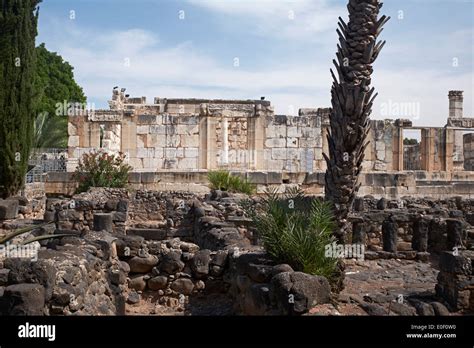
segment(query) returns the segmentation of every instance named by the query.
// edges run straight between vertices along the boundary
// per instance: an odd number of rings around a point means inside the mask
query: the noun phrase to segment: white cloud
[[[127,92],[134,96],[146,95],[150,103],[153,97],[188,97],[242,99],[257,99],[262,96],[271,101],[277,114],[296,113],[300,107],[326,107],[330,105],[330,93],[331,81],[329,71],[333,55],[323,51],[317,58],[309,55],[296,64],[283,56],[278,65],[270,64],[262,69],[250,69],[244,64],[237,68],[233,66],[233,61],[225,62],[199,49],[191,42],[178,43],[173,47],[163,46],[156,34],[140,29],[117,31],[78,30],[65,25],[61,32],[56,33],[54,40],[47,41],[47,47],[58,52],[74,66],[76,78],[90,100],[102,100],[102,106],[110,98],[111,88],[116,85],[127,88]],[[473,93],[472,73],[461,73],[453,70],[448,74],[414,66],[398,69],[390,64],[390,55],[383,51],[375,68],[373,84],[379,93],[373,112],[373,118],[383,118],[381,104],[390,101],[397,103],[416,102],[420,108],[419,118],[414,120],[415,125],[434,125],[441,126],[445,124],[448,111],[447,93],[449,89],[465,89],[465,116],[474,116],[472,99]],[[234,11],[249,11],[241,6],[242,2],[235,2]],[[262,11],[271,11],[258,3]],[[396,114],[384,117],[396,118]],[[131,66],[125,66],[129,60]]]
[[[225,23],[228,17],[232,18],[236,18],[243,23],[242,29],[251,31],[266,37],[270,36],[276,38],[284,40],[313,41],[319,41],[324,40],[327,36],[316,34],[328,31],[335,32],[337,25],[337,19],[341,14],[345,14],[344,6],[335,4],[334,1],[320,0],[262,0],[258,1],[250,0],[231,1],[215,0],[187,0],[188,3],[207,9],[216,13],[222,17],[222,22]]]

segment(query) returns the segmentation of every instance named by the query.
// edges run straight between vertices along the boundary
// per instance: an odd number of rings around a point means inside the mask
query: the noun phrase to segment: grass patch
[[[219,190],[231,192],[235,192],[249,194],[249,195],[254,193],[256,189],[254,185],[247,181],[247,180],[235,175],[231,175],[230,172],[223,170],[219,170],[217,171],[212,171],[208,173],[208,179],[210,183],[210,188],[215,190]]]

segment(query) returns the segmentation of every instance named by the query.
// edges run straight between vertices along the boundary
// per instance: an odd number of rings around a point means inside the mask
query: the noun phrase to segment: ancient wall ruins
[[[467,171],[474,171],[474,133],[468,133],[470,134],[466,134],[463,136],[464,154],[464,169]]]
[[[70,178],[82,154],[102,148],[108,151],[125,153],[133,171],[128,178],[130,186],[139,189],[166,190],[179,190],[201,192],[208,190],[206,173],[210,170],[224,169],[239,173],[257,185],[258,192],[263,192],[268,185],[279,185],[284,190],[287,184],[297,184],[314,194],[323,194],[326,163],[322,153],[328,153],[327,140],[330,108],[300,109],[297,116],[275,114],[269,100],[224,100],[155,98],[153,104],[147,104],[145,97],[130,99],[124,90],[114,89],[109,110],[94,110],[69,116],[68,173],[49,173],[45,191],[52,194],[71,194],[77,184]],[[463,117],[462,91],[449,91],[449,116],[445,127],[415,127],[410,120],[399,119],[372,120],[360,179],[361,187],[359,194],[393,198],[405,195],[427,196],[440,198],[455,195],[470,197],[474,195],[473,144],[474,118]],[[413,146],[403,141],[414,132],[418,132],[419,138]]]
[[[126,154],[129,162],[136,172],[185,171],[211,170],[223,168],[235,171],[259,170],[281,172],[317,172],[326,170],[322,152],[327,152],[327,138],[330,108],[300,109],[298,116],[275,115],[270,102],[265,100],[155,99],[153,104],[146,104],[146,97],[130,98],[124,95],[124,90],[115,89],[110,104],[110,110],[92,110],[83,115],[70,115],[69,120],[69,159],[68,170],[73,171],[82,153],[101,148],[111,151],[120,151]],[[446,127],[414,127],[409,120],[372,120],[369,137],[370,143],[366,150],[363,170],[388,172],[405,170],[450,171],[464,169],[463,140],[462,130],[472,128],[472,119],[462,118],[462,92],[452,90],[449,94],[450,106],[450,116]],[[419,153],[404,152],[404,130],[421,130],[421,141],[416,149]],[[405,168],[403,152],[412,157],[419,156],[419,168]]]

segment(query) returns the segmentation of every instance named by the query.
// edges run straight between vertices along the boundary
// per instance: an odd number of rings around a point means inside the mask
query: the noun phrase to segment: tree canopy
[[[38,92],[37,113],[37,117],[35,125],[35,141],[34,146],[38,148],[62,148],[67,147],[67,117],[63,114],[58,114],[56,104],[81,103],[86,103],[86,98],[82,89],[74,80],[73,67],[59,55],[46,49],[45,44],[43,43],[36,47],[37,62],[36,83],[36,89]]]
[[[8,197],[15,194],[23,187],[25,175],[27,170],[28,160],[33,138],[34,124],[36,113],[36,95],[35,91],[36,61],[35,38],[37,34],[38,6],[40,0],[3,0],[0,9],[0,122],[0,196]]]

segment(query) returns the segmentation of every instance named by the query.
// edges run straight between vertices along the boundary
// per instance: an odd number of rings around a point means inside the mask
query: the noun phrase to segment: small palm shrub
[[[228,171],[222,170],[212,171],[208,173],[208,181],[209,179],[211,189],[249,194],[249,195],[255,192],[255,186],[244,179],[240,177],[235,175],[231,175]]]
[[[125,163],[125,156],[122,152],[117,155],[108,153],[104,151],[96,151],[89,153],[85,153],[79,163],[74,174],[74,179],[78,181],[79,185],[75,193],[85,192],[91,187],[123,188],[127,185],[129,172],[132,170],[132,167]]]
[[[49,222],[39,225],[29,226],[24,228],[18,229],[0,238],[0,246],[4,246],[11,242],[14,238],[27,233],[32,232],[40,228],[54,223],[55,222]],[[58,238],[66,236],[70,236],[72,234],[56,234],[52,235],[48,234],[49,235],[44,235],[28,238],[18,245],[26,245],[38,241],[55,238]]]
[[[311,274],[324,276],[331,281],[336,276],[338,260],[334,258],[325,257],[325,246],[335,241],[332,235],[335,224],[331,204],[319,199],[311,199],[298,190],[293,190],[281,197],[274,191],[268,191],[259,206],[243,204],[244,211],[252,219],[258,236],[267,252],[276,262],[289,264],[296,270]]]

